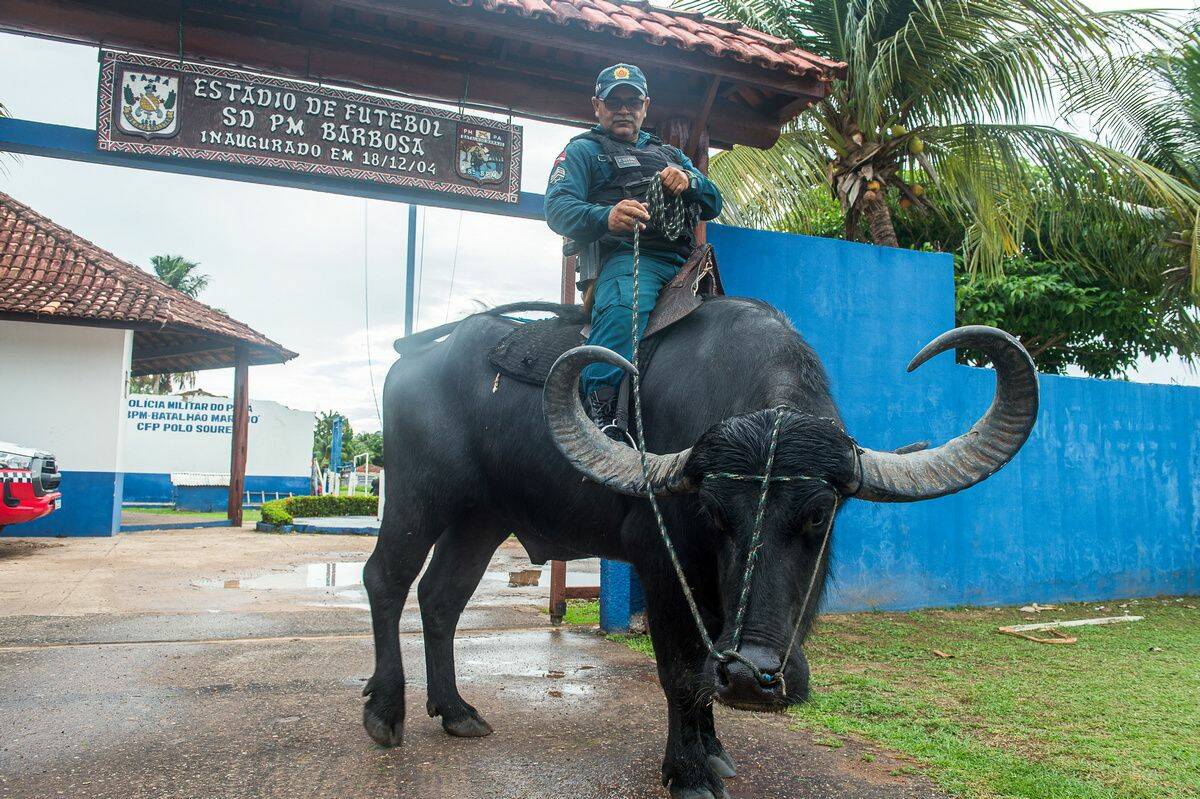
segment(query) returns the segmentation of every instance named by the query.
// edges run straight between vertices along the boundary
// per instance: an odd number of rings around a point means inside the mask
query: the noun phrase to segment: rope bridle
[[[704,479],[725,479],[761,482],[756,515],[740,591],[733,632],[728,649],[718,650],[708,632],[668,532],[650,480],[641,404],[639,371],[635,370],[632,374],[632,389],[636,427],[636,444],[639,453],[645,491],[652,508],[659,532],[701,639],[711,656],[723,664],[735,660],[748,667],[760,686],[769,687],[779,684],[780,694],[786,696],[787,690],[783,674],[804,622],[829,541],[840,498],[840,493],[821,478],[798,475],[772,475],[779,434],[787,406],[777,406],[764,471],[760,476],[722,472],[706,474]],[[767,499],[772,482],[811,481],[823,482],[833,491],[835,498],[805,595],[777,674],[765,673],[738,651],[750,598],[753,574],[762,545],[762,531]],[[688,224],[694,225],[698,214],[694,205],[686,207],[681,196],[667,196],[663,190],[660,176],[654,176],[647,189],[646,203],[650,218],[649,223],[671,240],[681,238]],[[637,322],[639,305],[639,270],[641,225],[635,223],[633,238],[632,362],[637,365],[640,340]]]

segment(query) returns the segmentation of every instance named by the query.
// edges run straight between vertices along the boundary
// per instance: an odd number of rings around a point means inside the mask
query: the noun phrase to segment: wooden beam
[[[776,119],[781,126],[790,121],[805,111],[818,101],[812,98],[796,98],[786,103],[778,108],[775,113]]]
[[[552,624],[556,625],[561,624],[565,616],[566,608],[566,565],[565,561],[551,561],[551,585],[550,616]]]
[[[669,71],[685,71],[706,76],[719,75],[757,86],[793,95],[806,94],[821,97],[827,93],[827,87],[816,77],[793,75],[776,70],[769,70],[741,63],[731,59],[714,57],[702,51],[690,51],[667,45],[660,46],[633,38],[621,40],[609,33],[593,32],[577,26],[558,26],[512,14],[487,11],[478,4],[451,8],[447,0],[407,0],[403,4],[390,0],[336,0],[338,5],[443,26],[500,36],[543,46],[558,47],[575,52],[600,56],[610,62],[618,60],[635,61],[644,69],[646,65]]]
[[[708,137],[702,136],[702,132],[706,131],[711,110],[716,97],[721,80],[720,76],[714,76],[711,80],[703,102],[692,124],[687,143],[687,148],[683,149],[694,161],[698,156],[700,140]],[[708,169],[704,169],[705,174]]]
[[[285,24],[286,18],[234,16],[227,12],[232,6],[188,5],[184,19],[185,56],[306,79],[317,79],[379,91],[405,92],[449,102],[459,102],[466,74],[471,73],[471,98],[533,119],[590,124],[592,113],[569,68],[559,72],[573,77],[570,81],[541,78],[531,90],[527,64],[505,70],[501,64],[475,70],[461,59],[473,57],[464,52],[447,50],[439,57],[415,54],[403,40],[390,45],[357,41],[332,31],[322,32]],[[89,44],[176,56],[178,49],[178,4],[152,1],[129,8],[113,1],[86,3],[79,0],[0,0],[0,29]],[[719,98],[713,110],[712,138],[719,143],[769,147],[778,136],[778,125],[773,118]],[[664,77],[681,74],[675,59],[699,58],[704,67],[682,71],[693,78],[698,71],[710,76],[717,59],[644,43],[636,53],[614,49],[614,37],[588,33],[589,47],[574,47],[574,35],[560,46],[609,60],[620,56],[654,65]],[[668,93],[654,100],[651,121],[675,115],[693,115],[701,95]],[[496,36],[495,21],[507,30],[513,23],[503,15],[487,12],[486,19],[472,13],[453,14],[454,28]],[[356,2],[354,7],[409,18],[417,11],[408,4]],[[545,44],[547,37],[527,31],[519,40]],[[446,25],[447,19],[427,17],[436,24]]]
[[[299,23],[302,28],[318,31],[328,31],[332,15],[332,5],[322,0],[300,0],[299,17]]]
[[[247,346],[240,344],[236,348],[236,358],[233,401],[234,405],[232,431],[230,481],[227,508],[227,514],[231,527],[241,527],[243,520],[243,499],[247,461],[249,412],[248,386],[249,355]]]
[[[132,358],[134,362],[147,361],[184,356],[225,352],[236,346],[233,340],[223,341],[214,337],[207,340],[195,341],[183,344],[146,351],[137,347],[137,341],[135,337],[135,345]]]

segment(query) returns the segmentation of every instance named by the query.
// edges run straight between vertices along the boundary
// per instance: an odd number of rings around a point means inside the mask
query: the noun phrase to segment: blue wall
[[[43,518],[22,524],[6,527],[2,534],[6,536],[110,536],[116,533],[120,524],[120,503],[123,476],[119,473],[64,471],[61,476],[62,507]]]
[[[851,502],[839,518],[834,547],[835,568],[825,608],[832,610],[1083,600],[1162,594],[1200,593],[1200,393],[1198,388],[1041,376],[1042,411],[1031,438],[1016,459],[986,483],[949,498],[905,505]],[[922,345],[954,325],[952,259],[946,254],[927,254],[831,240],[709,225],[728,294],[762,297],[784,311],[822,358],[849,431],[865,446],[885,450],[926,438],[937,444],[966,430],[986,408],[994,388],[993,371],[955,365],[952,353],[943,354],[908,376],[903,368]]]
[[[175,501],[175,493],[168,473],[126,473],[124,477],[124,493],[123,502],[128,503],[167,503]],[[306,495],[311,493],[309,477],[303,476],[268,476],[246,475],[246,490],[255,493],[262,491],[267,492],[267,500],[273,499],[273,493],[278,492],[285,497],[289,494]],[[258,502],[258,497],[251,497],[254,502]]]

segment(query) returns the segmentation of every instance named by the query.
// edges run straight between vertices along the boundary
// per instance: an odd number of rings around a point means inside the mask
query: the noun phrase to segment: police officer
[[[592,104],[598,124],[587,132],[573,138],[553,164],[545,197],[546,218],[551,230],[573,241],[580,254],[579,267],[581,283],[596,279],[589,344],[602,345],[630,359],[632,355],[633,256],[632,235],[635,225],[641,225],[639,270],[638,329],[643,332],[660,290],[674,277],[696,245],[693,230],[687,230],[681,239],[669,240],[661,232],[643,227],[650,218],[644,200],[650,179],[660,174],[664,193],[680,197],[695,209],[699,219],[709,220],[719,215],[723,201],[717,187],[693,165],[683,152],[641,129],[650,104],[646,79],[639,67],[618,63],[599,72]],[[617,415],[617,391],[623,376],[621,369],[604,364],[591,364],[583,373],[583,391],[593,420],[606,429]]]

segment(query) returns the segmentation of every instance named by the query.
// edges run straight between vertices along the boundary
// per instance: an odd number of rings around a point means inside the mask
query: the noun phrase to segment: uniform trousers
[[[591,331],[587,343],[606,347],[628,359],[632,359],[632,341],[631,320],[633,309],[633,253],[631,248],[620,248],[606,260],[597,279],[591,318]],[[687,259],[677,253],[642,250],[640,254],[638,288],[638,336],[644,332],[651,312],[662,288],[674,278]],[[583,370],[582,385],[584,396],[606,387],[617,389],[625,373],[618,367],[595,362]]]

